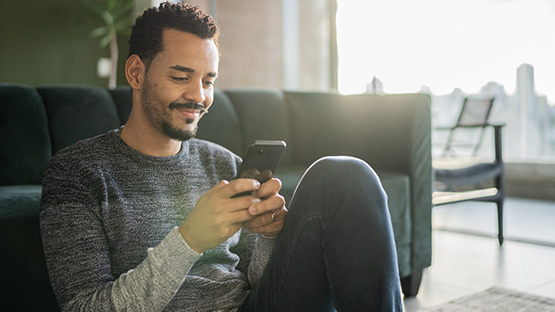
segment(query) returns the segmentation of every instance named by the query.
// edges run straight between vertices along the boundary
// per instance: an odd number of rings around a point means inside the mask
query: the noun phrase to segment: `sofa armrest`
[[[377,170],[403,173],[410,177],[411,206],[412,266],[413,270],[418,270],[431,265],[431,224],[432,164],[431,153],[431,101],[429,96],[424,94],[378,95],[367,94],[346,96],[333,93],[286,92],[292,126],[294,152],[293,159],[299,165],[308,164],[322,156],[331,155],[348,155],[358,157],[364,160]]]

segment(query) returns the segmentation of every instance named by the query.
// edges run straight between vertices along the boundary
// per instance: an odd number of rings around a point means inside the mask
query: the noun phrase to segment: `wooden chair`
[[[454,158],[458,157],[456,148],[463,146],[472,150],[471,155],[476,156],[481,146],[486,128],[493,128],[494,142],[494,159],[490,161],[480,161],[463,167],[453,168],[442,168],[434,167],[435,182],[433,196],[433,206],[469,201],[493,202],[497,204],[498,226],[498,241],[501,246],[504,240],[503,231],[504,176],[504,168],[502,148],[502,129],[505,124],[490,124],[488,120],[494,100],[493,98],[479,99],[465,98],[459,117],[455,126],[434,128],[441,131],[450,131],[442,155]],[[456,142],[455,137],[456,132],[466,131],[479,129],[479,137],[477,141],[471,142]]]

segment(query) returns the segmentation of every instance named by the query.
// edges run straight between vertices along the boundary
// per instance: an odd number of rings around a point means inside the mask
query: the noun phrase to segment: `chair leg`
[[[498,227],[498,239],[500,247],[502,245],[503,245],[504,240],[503,229],[503,201],[502,199],[497,202]]]

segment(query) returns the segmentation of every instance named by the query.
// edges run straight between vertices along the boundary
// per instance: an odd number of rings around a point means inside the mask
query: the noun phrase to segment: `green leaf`
[[[107,46],[112,38],[112,36],[108,35],[107,35],[103,37],[100,42],[100,46],[103,48]]]
[[[104,11],[102,14],[102,18],[106,25],[109,26],[113,25],[114,23],[114,18],[108,11]]]
[[[102,26],[95,29],[90,32],[92,38],[93,37],[99,37],[104,35],[108,33],[107,27],[106,26]]]
[[[81,0],[81,2],[91,15],[102,22],[103,26],[95,28],[90,32],[92,37],[102,37],[100,41],[101,48],[107,46],[111,40],[117,36],[117,33],[125,33],[129,31],[134,20],[135,19],[132,13],[132,9],[135,3],[135,0],[101,0],[97,1],[89,0]]]

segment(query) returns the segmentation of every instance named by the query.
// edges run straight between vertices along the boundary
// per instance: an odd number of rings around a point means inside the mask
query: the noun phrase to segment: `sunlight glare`
[[[347,94],[364,92],[368,83],[375,77],[382,81],[385,93],[419,92],[424,84],[435,94],[447,94],[457,87],[468,93],[476,92],[491,80],[503,85],[508,93],[515,91],[517,67],[523,63],[531,64],[535,69],[536,92],[548,96],[549,102],[555,102],[555,46],[552,41],[555,35],[555,0],[391,0],[387,1],[365,0],[339,0],[337,18],[339,65],[339,91]]]

